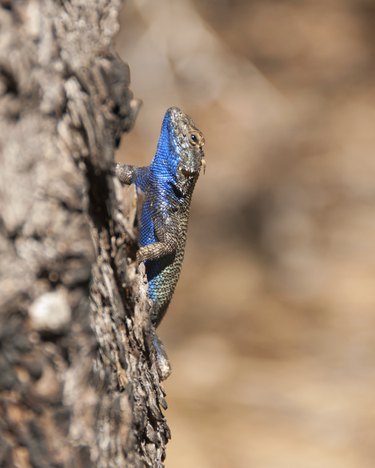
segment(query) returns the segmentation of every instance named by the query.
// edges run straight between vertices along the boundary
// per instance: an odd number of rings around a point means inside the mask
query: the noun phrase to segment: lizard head
[[[202,133],[189,116],[176,107],[171,107],[166,112],[163,122],[157,149],[155,156],[150,167],[152,172],[158,179],[167,185],[172,185],[173,189],[177,195],[184,197],[191,192],[199,175],[201,168],[205,166],[203,147],[204,145],[204,138]]]
[[[177,107],[168,108],[166,115],[168,115],[170,120],[170,143],[174,149],[173,153],[178,159],[176,175],[177,177],[177,187],[184,195],[191,185],[194,185],[199,175],[201,168],[205,166],[203,147],[205,143],[204,137],[202,133],[191,118]]]

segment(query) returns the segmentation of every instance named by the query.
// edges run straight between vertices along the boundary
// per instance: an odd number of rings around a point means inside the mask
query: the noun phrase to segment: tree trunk
[[[161,410],[166,404],[149,342],[150,332],[149,308],[144,277],[136,272],[134,262],[136,235],[134,228],[135,211],[131,189],[125,195],[113,175],[114,152],[123,132],[132,127],[139,105],[129,89],[129,69],[114,52],[111,41],[118,28],[117,16],[121,5],[120,0],[22,1],[0,0],[0,466],[35,467],[68,466],[162,466],[169,430]]]

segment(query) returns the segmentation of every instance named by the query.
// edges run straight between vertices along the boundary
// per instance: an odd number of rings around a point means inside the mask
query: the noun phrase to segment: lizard
[[[155,328],[159,325],[166,312],[172,297],[180,275],[185,248],[190,207],[193,191],[202,168],[206,166],[203,148],[205,141],[204,136],[190,117],[177,107],[170,107],[165,113],[156,152],[149,166],[141,167],[117,164],[115,170],[117,176],[122,184],[135,184],[137,191],[143,198],[143,203],[139,217],[139,248],[136,259],[138,264],[144,261],[148,285],[148,295],[152,302],[151,313],[151,322]],[[170,374],[170,365],[160,340],[155,336],[154,342],[163,380]]]

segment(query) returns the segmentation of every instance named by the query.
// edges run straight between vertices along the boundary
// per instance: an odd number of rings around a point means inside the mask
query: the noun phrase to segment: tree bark
[[[130,189],[125,195],[113,175],[114,152],[123,132],[132,127],[139,105],[129,89],[129,70],[112,49],[112,39],[118,28],[117,16],[121,5],[120,0],[22,1],[0,0],[0,466],[35,467],[68,466],[153,466],[163,466],[165,447],[170,435],[162,410],[166,405],[149,341],[151,334],[147,288],[143,275],[136,273],[134,261],[136,245],[134,194]]]

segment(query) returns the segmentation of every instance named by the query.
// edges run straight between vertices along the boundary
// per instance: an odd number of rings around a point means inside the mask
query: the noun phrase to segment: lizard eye
[[[190,136],[190,143],[194,146],[198,144],[199,140],[198,135],[195,133],[191,133]]]

